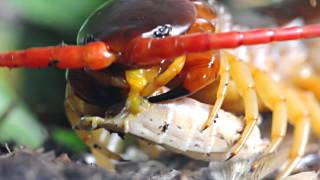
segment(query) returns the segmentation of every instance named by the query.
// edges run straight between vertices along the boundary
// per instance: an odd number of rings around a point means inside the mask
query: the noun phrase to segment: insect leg
[[[304,102],[301,92],[298,91],[292,88],[288,87],[285,91],[288,107],[289,122],[294,126],[293,138],[293,142],[288,161],[278,175],[276,179],[281,179],[289,175],[293,170],[295,168],[301,157],[304,154],[308,139],[310,130],[310,115],[308,110]]]
[[[224,59],[221,60],[220,76],[220,80],[217,93],[217,97],[214,105],[210,112],[208,119],[202,127],[203,130],[211,126],[212,123],[216,117],[218,112],[221,107],[226,95],[229,83],[230,77],[229,70],[230,72],[229,62]]]
[[[265,153],[272,153],[279,145],[283,139],[286,133],[288,120],[288,114],[286,100],[283,94],[283,88],[278,84],[268,75],[260,70],[253,68],[252,73],[255,81],[257,92],[259,96],[263,102],[268,108],[272,110],[273,114],[272,119],[271,143],[267,149],[266,149]]]
[[[144,88],[141,93],[142,96],[146,97],[151,95],[159,88],[166,85],[169,82],[179,74],[182,70],[185,64],[186,58],[186,56],[181,56],[177,58],[176,58],[172,64],[164,72],[154,79],[154,81],[153,81],[148,84]]]
[[[252,132],[258,120],[259,113],[258,110],[258,102],[255,88],[253,79],[249,68],[247,64],[241,61],[234,56],[224,51],[221,53],[223,58],[230,62],[230,73],[231,77],[235,82],[240,95],[244,102],[245,110],[245,114],[246,124],[243,132],[240,138],[236,144],[235,144],[231,150],[231,154],[229,159],[238,154],[241,149]]]
[[[108,149],[108,145],[112,137],[110,133],[103,129],[90,131],[82,130],[75,130],[79,136],[83,141],[90,149],[92,153],[96,159],[96,162],[99,166],[112,171],[114,170],[114,165],[112,160],[116,159],[120,159],[119,152],[115,152]],[[67,89],[65,107],[66,114],[72,126],[74,126],[80,122],[81,118],[80,114],[84,105],[80,99],[75,96],[69,86],[67,86]],[[119,144],[124,142],[118,141]]]

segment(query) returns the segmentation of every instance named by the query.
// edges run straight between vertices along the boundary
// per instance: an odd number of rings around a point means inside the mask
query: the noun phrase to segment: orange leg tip
[[[230,160],[237,155],[237,154],[233,152],[231,153],[230,153],[229,157],[226,158],[226,161],[229,161]]]
[[[205,124],[203,127],[202,126],[200,131],[202,132],[206,130],[209,126],[208,124]]]

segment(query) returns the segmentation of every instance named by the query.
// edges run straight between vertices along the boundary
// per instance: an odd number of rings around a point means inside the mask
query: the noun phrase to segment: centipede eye
[[[153,36],[156,38],[161,38],[166,37],[170,35],[173,29],[172,25],[168,24],[165,25],[156,27],[153,32]]]

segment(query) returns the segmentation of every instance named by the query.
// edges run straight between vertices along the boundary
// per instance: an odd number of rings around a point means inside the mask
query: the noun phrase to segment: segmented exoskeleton
[[[244,32],[220,32],[223,28],[219,26],[219,14],[215,6],[201,1],[177,0],[126,0],[109,0],[92,14],[81,29],[78,37],[79,45],[75,46],[60,46],[44,48],[37,48],[0,54],[0,65],[7,67],[41,67],[54,66],[58,68],[75,69],[79,70],[70,70],[68,78],[70,85],[70,91],[87,103],[84,112],[92,106],[99,109],[97,113],[110,108],[114,105],[126,102],[126,107],[133,114],[137,114],[144,108],[140,106],[145,99],[152,103],[157,103],[192,95],[197,99],[209,96],[195,94],[201,91],[212,90],[210,85],[217,84],[216,101],[211,109],[207,120],[198,131],[206,131],[210,127],[223,103],[228,103],[228,91],[235,90],[244,102],[245,126],[240,138],[231,149],[227,158],[231,158],[239,152],[252,132],[257,123],[259,113],[257,93],[262,103],[273,112],[273,122],[271,142],[270,146],[266,149],[266,153],[270,153],[276,150],[286,133],[287,119],[295,127],[294,140],[289,162],[280,174],[279,178],[288,176],[303,154],[307,141],[310,128],[313,127],[316,133],[320,134],[320,129],[318,113],[320,109],[317,101],[313,94],[296,88],[300,85],[312,92],[318,92],[316,83],[320,82],[317,76],[313,74],[306,78],[311,84],[301,84],[297,75],[297,84],[282,81],[276,82],[268,73],[260,69],[252,63],[254,58],[244,59],[250,63],[243,62],[234,51],[220,50],[227,48],[234,48],[244,45],[253,45],[307,38],[320,37],[320,24],[301,27],[289,27],[251,30]],[[156,96],[151,96],[157,89],[166,85],[172,89],[167,92]],[[87,138],[89,134],[84,133],[83,139]]]

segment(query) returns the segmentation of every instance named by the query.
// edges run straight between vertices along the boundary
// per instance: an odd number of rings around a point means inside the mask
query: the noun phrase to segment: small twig
[[[6,143],[5,142],[4,147],[6,150],[8,152],[2,155],[0,155],[0,159],[4,159],[10,157],[14,154],[13,150],[12,152],[8,144]]]
[[[8,144],[6,143],[5,142],[5,147],[8,153],[8,154],[12,154],[12,152]]]

